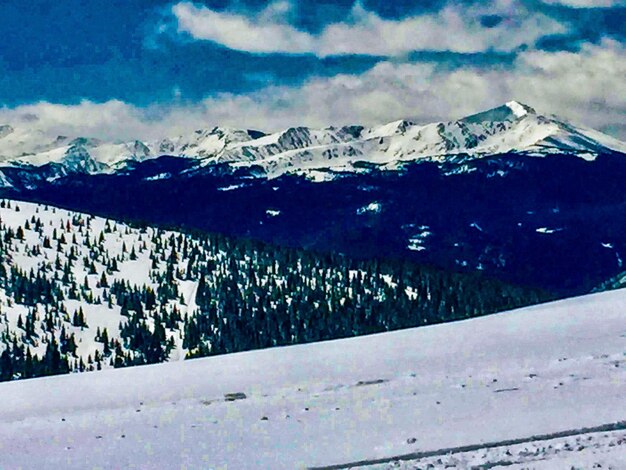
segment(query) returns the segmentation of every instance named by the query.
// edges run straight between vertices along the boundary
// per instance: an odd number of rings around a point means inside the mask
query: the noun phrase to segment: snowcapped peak
[[[412,121],[407,119],[402,119],[404,120],[397,121],[391,124],[395,127],[395,133],[399,134],[403,134],[411,127],[415,125],[416,124]]]
[[[93,138],[82,137],[78,137],[69,142],[69,146],[75,147],[73,146],[80,147],[95,147],[103,143],[99,139]]]
[[[151,153],[149,148],[142,142],[136,139],[133,143],[129,144],[129,149],[132,153],[133,155],[138,156],[142,156],[146,157],[147,156]]]
[[[523,118],[529,115],[536,115],[535,110],[529,106],[516,101],[510,101],[505,104],[494,108],[471,115],[461,119],[462,122],[478,124],[483,123],[510,122]]]
[[[514,115],[518,117],[522,117],[528,114],[536,114],[536,111],[531,107],[517,101],[508,101],[505,105],[512,111]]]
[[[412,120],[404,119],[395,121],[373,128],[370,134],[375,137],[386,137],[394,135],[400,135],[406,133],[408,129],[414,126],[415,124]]]
[[[230,134],[238,132],[238,130],[230,127],[214,126],[210,131],[209,133],[212,134],[223,135]],[[200,131],[196,131],[197,133]]]
[[[91,173],[96,173],[101,170],[103,165],[97,162],[90,154],[84,146],[80,145],[76,145],[74,146],[70,146],[65,152],[65,154],[59,162],[68,170],[72,172]]]
[[[232,143],[243,142],[266,135],[262,132],[248,129],[241,129],[232,127],[220,126],[215,126],[211,128],[201,128],[186,136],[179,136],[177,140],[198,143],[207,139],[217,139],[225,141],[225,143]],[[172,140],[167,138],[162,141],[170,141]]]

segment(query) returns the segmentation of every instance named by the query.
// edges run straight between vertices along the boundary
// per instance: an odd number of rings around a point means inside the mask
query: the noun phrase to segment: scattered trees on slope
[[[235,240],[217,235],[175,233],[155,228],[136,229],[108,220],[101,231],[92,228],[93,216],[75,214],[69,219],[58,219],[52,231],[35,215],[15,230],[0,223],[0,287],[10,305],[20,305],[29,310],[12,329],[0,310],[0,381],[78,371],[163,362],[177,349],[184,352],[188,358],[352,336],[463,319],[534,303],[547,299],[544,292],[511,286],[476,275],[451,273],[398,261],[354,260],[341,255],[283,248],[247,240]],[[111,336],[109,330],[91,326],[86,310],[97,305],[119,313],[119,335]],[[87,357],[79,354],[77,335],[90,331],[99,348]],[[125,271],[139,262],[149,274],[149,283],[133,285]],[[40,260],[37,268],[26,272],[9,262],[18,252]],[[195,296],[183,298],[183,284],[195,282]],[[78,301],[80,306],[69,313],[67,302]]]

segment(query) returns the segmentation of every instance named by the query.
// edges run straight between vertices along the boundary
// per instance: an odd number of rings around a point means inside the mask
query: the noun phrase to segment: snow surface
[[[371,470],[394,469],[405,470],[427,468],[470,468],[474,469],[495,468],[519,470],[582,469],[604,468],[617,470],[626,468],[626,430],[616,431],[585,432],[564,438],[544,439],[512,445],[507,445],[464,452],[447,452],[435,456],[412,459],[352,468],[367,468]]]
[[[541,228],[537,228],[536,231],[538,233],[547,234],[551,234],[559,232],[563,230],[563,228],[557,228],[539,227]]]
[[[321,180],[319,169],[349,172],[363,171],[356,162],[365,162],[393,170],[403,163],[423,159],[443,162],[453,156],[465,159],[514,152],[537,156],[566,152],[592,161],[599,153],[612,150],[626,153],[626,143],[591,129],[575,126],[556,117],[540,115],[532,108],[514,100],[501,106],[454,121],[419,124],[407,119],[369,128],[361,126],[330,127],[322,129],[294,127],[269,135],[247,130],[227,128],[199,129],[187,135],[163,138],[153,142],[106,142],[91,138],[60,136],[53,138],[34,128],[6,125],[0,126],[0,162],[16,165],[41,165],[52,162],[60,164],[71,171],[82,171],[90,173],[111,172],[124,168],[127,162],[167,155],[199,159],[202,166],[227,163],[236,167],[256,166],[271,178],[287,173],[304,174],[315,181]]]
[[[4,383],[0,384],[0,468],[183,468],[288,469],[354,462],[365,459],[388,458],[409,453],[521,438],[626,421],[626,290],[617,290],[460,322],[335,341],[242,353],[181,362]],[[576,436],[545,443],[541,468],[570,468],[569,463],[625,462],[626,440],[617,432],[593,435],[583,453],[550,452],[557,447],[565,449],[565,441],[576,444]],[[462,462],[497,462],[502,454],[520,456],[524,449],[513,447],[457,456],[457,468],[470,468]],[[433,467],[444,468],[445,457]]]
[[[277,217],[279,214],[280,216],[281,211],[273,209],[267,209],[266,211],[266,215],[267,215],[270,217]]]
[[[380,213],[382,209],[382,206],[380,202],[374,201],[365,206],[361,207],[362,208],[357,209],[357,215],[361,215],[369,213]]]

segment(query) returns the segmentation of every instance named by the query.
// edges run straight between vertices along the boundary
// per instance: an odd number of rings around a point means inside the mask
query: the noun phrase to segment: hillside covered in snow
[[[0,384],[0,468],[188,468],[287,469],[313,467],[326,468],[512,468],[517,469],[624,468],[626,457],[626,290],[618,290],[452,323],[334,341],[240,353],[181,362],[36,379]]]
[[[5,380],[152,363],[358,335],[472,317],[545,300],[548,295],[538,290],[519,288],[479,276],[456,274],[399,262],[355,261],[343,256],[277,248],[257,242],[238,241],[219,236],[193,235],[150,227],[133,227],[119,222],[42,205],[4,200],[0,201],[0,379]]]

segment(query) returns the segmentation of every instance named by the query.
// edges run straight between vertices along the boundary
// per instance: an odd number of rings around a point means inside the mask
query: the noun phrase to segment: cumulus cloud
[[[606,41],[598,46],[588,45],[579,53],[563,51],[554,53],[535,51],[520,56],[516,69],[521,73],[513,74],[507,79],[508,87],[523,99],[534,103],[552,105],[553,112],[600,129],[610,129],[613,125],[622,123],[626,114],[626,82],[623,78],[626,74],[626,49],[623,44],[612,41]]]
[[[211,124],[204,121],[209,116],[203,104],[184,105],[169,105],[157,104],[146,107],[139,107],[117,100],[98,103],[84,99],[79,103],[70,105],[45,102],[41,102],[9,108],[0,108],[0,125],[6,124],[26,132],[25,139],[43,140],[55,138],[60,135],[71,137],[84,136],[113,141],[124,141],[138,139],[150,139],[187,132],[198,127]]]
[[[188,2],[174,4],[171,11],[177,22],[178,32],[187,34],[195,39],[212,41],[234,50],[256,53],[288,53],[295,54],[310,53],[321,57],[352,54],[384,56],[399,56],[416,50],[449,51],[468,53],[488,50],[509,51],[535,43],[541,36],[566,32],[564,25],[544,15],[530,10],[515,0],[493,0],[479,5],[465,6],[451,4],[437,12],[403,18],[395,20],[386,19],[356,3],[346,21],[329,24],[316,35],[295,28],[289,21],[289,4],[285,2],[272,3],[260,13],[251,15],[222,12]]]
[[[264,129],[275,129],[299,124],[321,126],[332,124],[375,124],[407,117],[423,122],[452,119],[496,106],[513,99],[525,102],[543,112],[556,114],[572,121],[602,130],[618,129],[626,112],[626,50],[622,44],[608,40],[598,45],[588,45],[578,52],[552,52],[528,51],[521,53],[510,67],[442,69],[437,63],[408,63],[382,62],[362,75],[340,75],[329,78],[315,78],[298,88],[273,87],[245,96],[224,95],[204,101],[205,106],[227,123],[233,123],[233,118]]]
[[[97,103],[85,101],[75,105],[66,105],[43,102],[25,105],[13,109],[5,108],[0,108],[0,120],[10,122],[13,126],[28,127],[34,128],[47,133],[61,135],[97,135],[104,138],[112,138],[117,134],[126,135],[126,126],[141,119],[142,111],[119,100],[112,100],[104,103]]]
[[[559,5],[568,7],[573,8],[608,8],[615,7],[626,6],[626,0],[542,0],[544,3],[552,5]]]
[[[285,4],[281,3],[271,5],[257,16],[252,18],[241,15],[219,12],[187,2],[183,2],[174,5],[171,10],[178,22],[179,31],[189,33],[193,38],[213,41],[235,50],[264,53],[273,52],[306,53],[313,49],[315,40],[312,35],[298,30],[284,21]]]
[[[510,67],[442,69],[437,63],[414,63],[382,62],[361,75],[343,74],[328,78],[314,78],[297,87],[271,86],[249,94],[220,94],[191,105],[156,105],[146,108],[138,108],[115,100],[100,104],[85,102],[72,106],[41,103],[10,109],[0,109],[0,124],[17,122],[30,115],[30,121],[24,125],[41,129],[44,133],[130,139],[150,139],[218,125],[253,128],[270,131],[297,125],[323,126],[349,124],[378,124],[408,117],[423,123],[457,118],[501,104],[512,99],[528,103],[540,112],[553,113],[580,124],[614,133],[619,138],[626,139],[623,117],[626,113],[626,49],[618,42],[607,40],[597,45],[586,45],[579,53],[528,51],[521,53]]]

